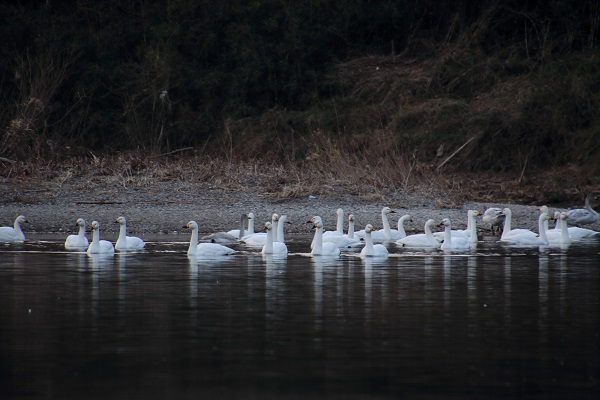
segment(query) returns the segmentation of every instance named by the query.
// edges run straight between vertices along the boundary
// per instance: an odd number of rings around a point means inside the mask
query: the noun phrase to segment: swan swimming
[[[440,247],[443,250],[459,250],[466,249],[470,248],[471,244],[470,239],[465,236],[453,236],[451,232],[451,222],[449,218],[444,218],[439,225],[443,225],[445,227],[444,236],[444,240]]]
[[[313,223],[313,227],[315,231],[311,255],[316,256],[323,256],[338,257],[340,254],[340,249],[335,243],[331,242],[323,242],[323,224],[322,219],[318,216],[314,216],[306,223]]]
[[[566,212],[566,223],[569,225],[576,225],[576,226],[592,224],[599,221],[600,217],[598,213],[590,205],[590,201],[595,199],[595,195],[590,194],[586,196],[584,208],[571,209]]]
[[[362,244],[359,238],[354,238],[354,217],[351,213],[349,216],[349,234],[343,234],[343,225],[344,211],[340,208],[336,211],[337,217],[336,231],[325,231],[323,234],[323,242],[327,242],[334,243],[339,248],[353,248],[360,247]],[[311,243],[311,249],[314,248],[316,237],[316,235]],[[320,217],[322,224],[322,218]],[[351,233],[352,237],[349,236]]]
[[[549,240],[546,234],[546,230],[544,226],[547,222],[549,218],[547,213],[542,212],[538,219],[538,224],[539,236],[533,237],[527,233],[521,233],[523,234],[516,233],[504,239],[501,239],[500,242],[521,246],[546,246],[549,244]]]
[[[381,214],[383,229],[377,230],[378,231],[373,230],[371,233],[371,236],[374,243],[380,243],[400,239],[400,233],[396,230],[392,230],[389,221],[388,215],[397,212],[387,206],[382,208]],[[366,237],[366,233],[365,230],[360,230],[362,231],[355,232],[355,235],[362,237]]]
[[[396,245],[407,247],[416,247],[435,248],[439,248],[442,244],[432,235],[432,228],[436,222],[432,219],[428,219],[425,223],[424,228],[424,233],[409,235],[403,238],[396,241]]]
[[[365,236],[365,247],[361,251],[360,256],[361,258],[370,257],[388,257],[389,252],[385,246],[381,244],[374,244],[371,234],[374,228],[371,224],[367,224],[364,230]]]
[[[141,238],[133,236],[127,236],[127,226],[126,217],[120,216],[114,221],[120,225],[120,232],[117,240],[115,245],[115,249],[120,251],[133,250],[140,250],[144,248],[145,243]]]
[[[79,230],[77,235],[73,234],[69,235],[66,239],[64,245],[65,249],[70,250],[83,249],[87,249],[89,245],[89,242],[86,236],[86,231],[85,233],[86,226],[86,222],[83,218],[79,218],[76,222],[76,226],[78,226]]]
[[[249,246],[256,247],[262,247],[266,244],[267,236],[266,232],[256,232],[256,233],[244,236],[240,241]],[[277,241],[276,235],[278,228],[279,216],[277,213],[273,213],[271,220],[271,224],[273,225],[274,232],[274,236],[273,240]]]
[[[0,227],[0,242],[24,242],[25,238],[24,234],[21,229],[21,224],[29,222],[27,220],[22,214],[15,219],[14,223],[14,227]]]
[[[469,239],[470,242],[474,243],[478,241],[476,223],[476,217],[482,214],[480,211],[474,210],[468,210],[467,215],[467,228],[463,230],[464,229],[451,230],[452,237],[463,237]],[[445,231],[443,232],[436,232],[432,235],[440,242],[444,240],[445,235]]]
[[[95,254],[113,254],[115,250],[113,245],[110,241],[104,240],[100,240],[100,223],[94,220],[91,224],[92,236],[92,241],[89,246],[86,253],[90,255]]]
[[[556,223],[560,230],[553,230],[546,232],[548,240],[550,245],[567,245],[571,244],[572,240],[570,236],[566,221],[568,217],[566,212],[561,212],[557,218]]]
[[[194,221],[190,221],[182,228],[187,228],[192,230],[189,247],[187,252],[188,256],[209,257],[216,257],[227,256],[235,253],[235,250],[217,243],[202,243],[198,244],[198,224]]]
[[[243,237],[246,235],[245,230],[245,226],[248,220],[248,216],[246,214],[242,214],[240,218],[240,227],[239,229],[226,232],[217,232],[201,237],[200,241],[204,242],[217,243],[235,243],[239,241]]]
[[[511,229],[512,217],[512,212],[509,208],[505,208],[501,211],[505,216],[504,226],[502,234],[500,240],[508,239],[513,235],[528,235],[533,237],[537,237],[538,235],[532,231],[527,229]]]
[[[253,212],[247,214],[243,213],[240,220],[240,229],[234,229],[230,230],[226,233],[236,238],[241,239],[245,236],[250,235],[255,233],[254,229],[254,224],[255,216]],[[244,228],[244,226],[247,222],[247,228]]]
[[[288,251],[287,247],[284,243],[275,241],[273,235],[274,237],[274,228],[272,222],[268,222],[265,224],[266,236],[266,242],[262,250],[262,254],[283,255],[287,255]]]

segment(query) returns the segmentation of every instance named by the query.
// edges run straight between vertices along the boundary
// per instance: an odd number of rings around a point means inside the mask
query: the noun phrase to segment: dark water
[[[287,260],[264,258],[257,252],[245,251],[221,261],[191,260],[186,256],[186,236],[165,236],[148,240],[145,252],[100,258],[62,251],[62,237],[30,236],[29,242],[21,245],[0,245],[0,399],[217,399],[226,398],[263,399],[465,398],[596,399],[600,394],[600,248],[598,242],[561,249],[515,249],[499,246],[490,237],[466,254],[394,251],[388,260],[367,262],[349,254],[334,262],[292,253]],[[289,250],[300,253],[308,248],[308,237],[291,237]]]

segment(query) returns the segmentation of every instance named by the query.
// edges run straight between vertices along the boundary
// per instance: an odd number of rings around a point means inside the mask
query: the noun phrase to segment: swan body
[[[189,256],[206,257],[216,257],[227,256],[232,254],[236,251],[230,248],[217,243],[202,243],[198,244],[198,224],[194,221],[190,221],[182,228],[187,228],[192,230],[189,247],[187,253]]]
[[[387,257],[389,253],[387,249],[384,245],[380,244],[374,244],[373,240],[371,235],[373,231],[373,226],[369,223],[365,228],[364,233],[365,231],[365,247],[361,251],[360,256],[361,258],[370,257]]]
[[[432,219],[428,219],[425,224],[424,229],[425,233],[419,234],[410,235],[396,241],[396,245],[407,247],[418,247],[435,248],[439,248],[442,244],[432,235],[432,228],[436,222]]]
[[[548,213],[542,212],[538,219],[538,223],[539,237],[533,237],[527,233],[521,234],[516,233],[504,239],[501,239],[501,241],[507,243],[520,246],[546,246],[549,244],[549,240],[546,234],[545,224],[549,220]]]
[[[274,228],[272,222],[268,222],[265,224],[266,236],[266,242],[262,249],[262,254],[283,255],[287,255],[288,251],[287,247],[284,243],[275,241],[273,235],[274,237]]]
[[[141,238],[133,236],[127,236],[127,228],[126,221],[125,217],[121,216],[116,219],[115,222],[120,224],[120,232],[117,240],[115,245],[115,249],[120,251],[133,250],[140,250],[144,248],[145,243]]]
[[[537,237],[538,235],[532,231],[527,229],[511,229],[512,219],[512,211],[508,208],[504,208],[502,211],[503,215],[505,215],[504,228],[501,237],[501,241],[508,239],[512,236],[515,235],[521,236],[526,235],[534,237]]]
[[[315,234],[313,242],[314,246],[312,248],[311,255],[316,256],[323,256],[338,257],[340,254],[340,249],[335,243],[331,242],[323,242],[323,226],[322,219],[318,216],[314,216],[308,221],[313,223],[313,227],[315,230]]]
[[[599,221],[600,217],[598,213],[590,205],[590,200],[594,199],[594,196],[590,194],[591,195],[586,196],[584,208],[579,208],[566,211],[566,223],[569,225],[574,225],[576,226],[592,224]]]
[[[24,242],[25,238],[24,234],[21,229],[21,224],[29,222],[22,214],[15,219],[13,227],[0,227],[0,242]]]
[[[259,232],[244,236],[240,241],[247,245],[254,247],[262,247],[266,244],[267,236],[266,232]],[[279,215],[275,213],[272,215],[271,222],[274,230],[274,241],[277,241],[276,236],[275,238],[277,232],[279,219]]]
[[[498,231],[500,231],[500,228],[504,223],[506,216],[502,212],[501,208],[492,207],[494,208],[489,208],[483,213],[482,221],[487,224],[490,224],[492,234],[494,234],[494,227],[498,227]]]
[[[465,236],[453,236],[451,232],[451,222],[449,218],[444,218],[441,223],[445,228],[444,235],[444,240],[440,247],[443,250],[455,250],[468,249],[471,244],[470,240]]]
[[[89,245],[89,242],[85,234],[86,223],[83,218],[79,218],[76,222],[76,226],[78,226],[79,230],[77,235],[73,234],[68,236],[65,241],[64,247],[68,250],[87,249]]]
[[[113,254],[115,250],[113,244],[106,240],[100,240],[100,224],[96,221],[91,222],[92,237],[92,241],[89,245],[87,249],[87,254],[91,255],[94,254]]]
[[[254,222],[255,218],[254,213],[251,212],[247,214],[242,214],[240,221],[240,228],[227,231],[226,233],[238,239],[242,239],[245,236],[250,235],[255,233],[254,229]],[[244,226],[247,222],[247,228],[244,228]]]
[[[381,214],[383,227],[384,228],[376,231],[374,229],[371,233],[371,236],[374,243],[380,243],[390,241],[394,241],[400,239],[401,234],[396,230],[392,230],[390,226],[388,215],[397,212],[388,207],[383,207]],[[362,230],[354,233],[356,235],[362,238],[366,237],[366,230]]]

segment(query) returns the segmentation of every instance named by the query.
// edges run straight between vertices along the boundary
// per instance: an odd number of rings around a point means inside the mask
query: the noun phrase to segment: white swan
[[[470,239],[465,236],[456,236],[452,235],[451,230],[451,222],[449,218],[444,218],[441,223],[445,228],[444,235],[444,240],[440,247],[443,250],[457,250],[466,249],[470,248],[471,244]]]
[[[339,248],[356,248],[362,246],[361,238],[354,238],[354,216],[350,213],[349,220],[349,234],[347,235],[339,232],[338,230],[334,231],[327,231],[323,233],[323,242],[327,242],[335,244]],[[337,227],[343,229],[343,221],[340,225],[340,217],[343,219],[344,214],[342,209],[337,209],[338,216],[338,220]],[[311,242],[311,249],[315,247],[316,235]],[[314,223],[311,218],[307,223]],[[319,218],[322,225],[322,219],[320,216]],[[350,232],[352,232],[352,237],[349,237]]]
[[[285,243],[285,234],[284,227],[285,229],[285,224],[291,224],[291,222],[287,221],[287,215],[282,215],[277,218],[275,226],[276,226],[276,233],[275,237],[277,242]]]
[[[574,225],[578,226],[583,225],[592,224],[599,221],[600,217],[598,213],[590,205],[590,201],[596,197],[590,194],[591,195],[586,196],[584,209],[579,208],[566,211],[566,221],[568,225]]]
[[[240,229],[233,229],[226,232],[229,235],[233,236],[238,239],[242,239],[245,236],[250,235],[255,233],[254,229],[254,223],[255,217],[253,212],[246,214],[242,214],[240,221]],[[247,228],[244,227],[245,224],[247,224]]]
[[[489,208],[483,213],[482,221],[487,224],[490,224],[492,235],[494,234],[494,227],[498,227],[498,232],[500,231],[500,227],[504,224],[505,218],[506,216],[502,212],[501,208],[492,207],[494,208]]]
[[[397,225],[397,230],[398,234],[396,235],[392,229],[391,233],[392,231],[392,236],[398,236],[398,239],[395,240],[401,239],[407,236],[405,229],[404,224],[406,220],[412,221],[411,216],[407,214],[406,214],[399,218]],[[393,237],[392,240],[394,240]]]
[[[267,238],[267,234],[264,232],[259,232],[244,236],[240,241],[249,246],[256,247],[262,247],[266,244]],[[274,241],[277,241],[276,236],[277,231],[278,227],[279,215],[276,213],[274,213],[271,219],[271,223],[275,231],[273,237],[274,235]]]
[[[361,258],[370,257],[387,257],[389,253],[387,249],[384,245],[380,244],[374,244],[373,240],[371,235],[373,231],[373,227],[371,224],[367,224],[364,230],[365,234],[365,247],[361,251],[360,256]]]
[[[556,223],[559,229],[557,230],[550,230],[546,232],[548,240],[550,245],[567,245],[571,243],[572,239],[566,221],[568,217],[566,212],[561,212],[558,216]]]
[[[189,256],[208,257],[216,257],[227,256],[232,254],[236,251],[230,248],[217,243],[202,243],[198,244],[198,224],[194,221],[190,221],[182,228],[187,228],[192,230],[189,247],[187,253]]]
[[[512,211],[508,208],[504,208],[502,211],[503,215],[505,215],[504,228],[500,240],[502,241],[509,238],[513,235],[517,235],[521,236],[524,235],[528,235],[533,237],[537,237],[538,235],[532,231],[527,229],[512,229],[511,225],[512,223]]]
[[[395,230],[392,230],[389,222],[388,215],[397,212],[388,207],[383,207],[381,213],[383,228],[379,230],[371,232],[371,236],[374,243],[380,243],[395,240],[401,239],[399,232]],[[366,233],[365,230],[360,230],[362,231],[355,232],[355,235],[362,237],[366,237]],[[395,237],[397,239],[392,239]]]
[[[268,222],[265,224],[266,236],[266,242],[262,250],[262,254],[287,255],[288,251],[287,247],[284,243],[278,242],[274,240],[274,228],[272,222]]]
[[[327,231],[323,233],[324,240],[330,236],[343,235],[344,229],[344,211],[341,207],[336,210],[337,221],[336,219],[336,230],[334,231]]]
[[[85,227],[86,229],[86,223],[83,218],[79,218],[76,222],[76,226],[79,226],[79,230],[77,235],[73,234],[68,236],[65,241],[64,247],[68,250],[87,249],[89,245],[89,242],[86,236]]]
[[[310,220],[313,224],[313,228],[315,229],[314,242],[313,240],[314,245],[312,248],[311,255],[316,256],[323,256],[338,257],[340,254],[340,249],[335,243],[331,242],[323,242],[323,226],[322,219],[318,216],[313,216]]]
[[[92,241],[89,245],[87,250],[87,254],[113,254],[115,250],[113,244],[106,240],[100,240],[100,224],[96,221],[91,222],[92,237]]]
[[[116,219],[115,223],[119,223],[120,227],[120,232],[117,240],[115,245],[115,249],[120,251],[133,250],[140,250],[144,248],[145,243],[141,238],[133,236],[127,236],[127,226],[126,217],[121,216]]]
[[[551,217],[550,216],[551,215],[548,207],[549,206],[543,205],[537,209],[541,212],[539,213],[546,213],[549,217],[548,220],[546,220],[544,222],[544,230],[547,231],[548,231],[549,227],[549,223],[548,221]]]
[[[538,223],[539,237],[533,237],[527,233],[523,234],[516,233],[504,239],[501,239],[501,242],[508,243],[513,245],[524,246],[546,246],[549,244],[549,240],[546,234],[546,230],[544,226],[547,222],[549,218],[547,213],[542,212],[538,219]]]
[[[428,219],[425,224],[424,229],[425,233],[417,234],[410,235],[396,241],[396,245],[407,247],[418,247],[435,248],[439,248],[441,244],[433,235],[431,230],[435,223],[434,219]]]
[[[25,241],[25,236],[21,229],[21,224],[29,222],[22,214],[15,219],[14,223],[14,227],[0,227],[0,242],[21,242]]]
[[[468,210],[467,215],[467,229],[461,229],[451,230],[451,235],[454,237],[461,237],[469,239],[470,242],[474,243],[478,240],[477,236],[476,219],[477,216],[481,215],[481,212],[474,210]],[[443,242],[445,235],[445,231],[443,232],[436,232],[432,234],[438,241]]]

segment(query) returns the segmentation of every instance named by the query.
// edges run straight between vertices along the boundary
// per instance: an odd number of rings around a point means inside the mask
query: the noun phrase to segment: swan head
[[[29,221],[24,217],[26,216],[20,215],[16,218],[16,222],[20,223],[18,224],[24,223],[28,223]]]
[[[280,217],[279,216],[277,213],[274,213],[272,216],[272,220],[273,222],[278,221]]]
[[[449,227],[451,227],[451,222],[449,218],[445,218],[440,222],[440,226]]]
[[[567,214],[566,212],[562,212],[561,214],[560,212],[560,219],[562,220],[566,220],[567,218]]]
[[[502,208],[502,214],[506,216],[510,216],[512,215],[512,211],[508,208],[504,208],[503,210]]]
[[[85,227],[86,225],[86,221],[82,218],[78,218],[76,222],[76,226],[78,226]]]
[[[546,220],[549,220],[549,217],[547,213],[546,212],[542,212],[539,217],[539,221],[542,222]]]
[[[542,213],[550,214],[549,211],[549,209],[547,205],[541,205],[543,206],[539,207],[539,211]]]
[[[91,230],[94,231],[99,230],[100,227],[100,223],[97,221],[93,221],[91,224]]]
[[[411,215],[407,214],[406,214],[401,217],[400,217],[399,221],[405,222],[404,221],[408,220],[412,222],[412,220]]]
[[[348,221],[354,221],[354,217],[355,218],[353,214],[349,214],[348,217]]]
[[[365,232],[371,233],[374,229],[374,228],[371,224],[367,224],[365,228]]]
[[[287,215],[283,215],[279,217],[279,222],[285,224],[285,223],[290,224],[292,223],[288,221],[287,220]]]
[[[121,216],[117,218],[115,222],[121,224],[119,225],[124,225],[126,224],[126,220],[125,217]]]
[[[197,230],[198,228],[198,224],[194,221],[190,221],[182,228],[189,228],[187,229]]]
[[[396,211],[395,211],[389,207],[388,208],[387,206],[383,208],[382,211],[383,214],[387,214],[396,213]]]
[[[253,212],[249,212],[251,213],[248,213],[247,218],[249,220],[254,220],[255,218],[255,216]]]
[[[273,229],[272,223],[270,222],[266,222],[265,224],[264,231],[267,232]]]
[[[342,208],[338,208],[336,211],[336,215],[340,216],[341,214],[343,217],[344,212]]]
[[[321,219],[319,217],[317,220],[316,218],[314,222],[313,223],[313,229],[323,228],[323,224]]]
[[[430,228],[434,226],[435,224],[435,220],[433,219],[428,219],[425,224],[425,226],[430,227]]]

